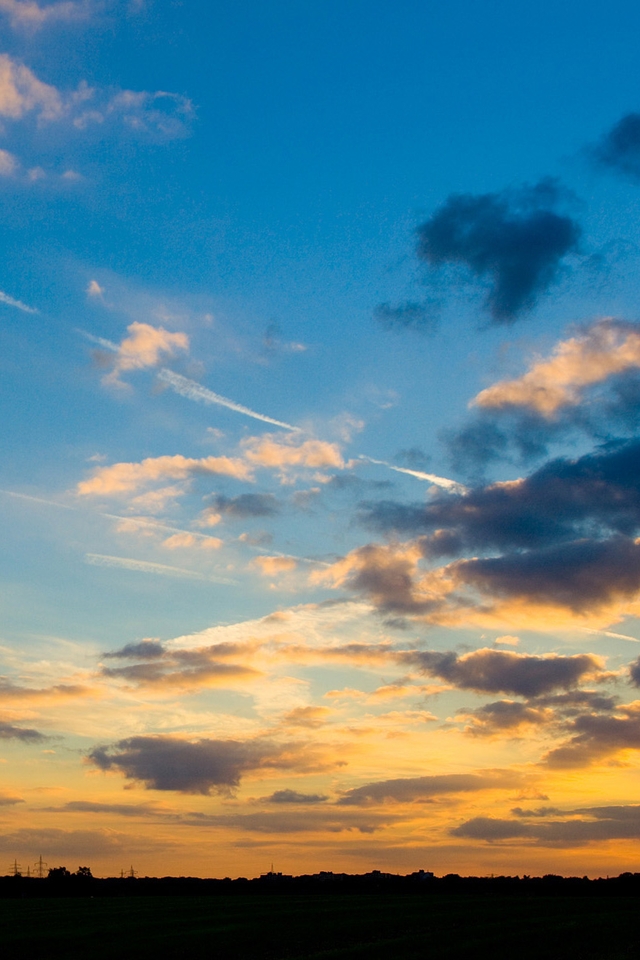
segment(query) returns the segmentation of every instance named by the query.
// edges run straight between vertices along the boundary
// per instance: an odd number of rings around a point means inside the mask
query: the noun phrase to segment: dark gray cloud
[[[430,333],[434,331],[438,322],[437,305],[430,301],[423,302],[407,301],[394,306],[388,303],[381,304],[374,310],[374,317],[379,323],[388,329],[413,329],[425,333]]]
[[[552,604],[580,613],[601,609],[611,603],[633,599],[640,589],[640,544],[631,538],[619,536],[603,541],[586,539],[527,553],[513,553],[496,558],[478,559],[456,562],[455,569],[459,581],[478,588],[483,594],[503,598],[515,598],[539,605]]]
[[[633,112],[622,117],[603,137],[592,151],[592,156],[596,163],[624,174],[634,179],[640,179],[640,114]]]
[[[556,279],[566,256],[577,249],[581,231],[576,221],[555,211],[563,194],[558,184],[549,178],[535,185],[518,190],[478,195],[452,194],[418,230],[418,257],[432,268],[455,266],[464,268],[471,282],[480,282],[488,286],[485,305],[494,323],[511,323],[525,311],[531,309]]]
[[[352,805],[357,806],[388,801],[399,803],[422,801],[428,802],[434,797],[442,795],[478,791],[503,787],[510,788],[519,783],[518,775],[508,771],[497,771],[490,774],[456,774],[427,776],[412,778],[401,778],[375,782],[351,789],[343,794],[338,801],[339,805]]]
[[[35,744],[44,742],[50,738],[34,729],[19,727],[7,722],[0,722],[0,739],[10,740],[15,739],[27,744]]]
[[[549,462],[521,481],[507,484],[496,483],[471,489],[467,493],[441,495],[427,503],[405,504],[387,500],[361,504],[360,521],[377,532],[415,535],[437,531],[423,546],[427,556],[457,555],[469,550],[528,549],[574,540],[585,535],[616,533],[631,536],[640,531],[640,441],[635,441],[593,452],[576,459],[558,458]]]
[[[388,813],[384,814],[372,811],[347,811],[342,809],[322,807],[311,807],[303,811],[288,810],[251,813],[223,814],[194,814],[183,822],[200,827],[209,827],[225,829],[233,828],[253,833],[272,834],[284,834],[318,832],[340,833],[346,831],[357,831],[363,834],[371,834],[380,829],[398,821],[398,817]]]
[[[411,664],[426,674],[446,681],[462,689],[469,689],[484,693],[505,693],[528,697],[535,697],[553,690],[571,688],[586,677],[601,673],[601,668],[597,659],[589,654],[538,656],[491,649],[482,649],[459,657],[455,652],[421,651],[408,651],[396,655],[401,662]]]
[[[464,731],[473,736],[489,736],[496,733],[501,734],[518,731],[520,727],[527,725],[543,725],[549,723],[553,715],[550,710],[537,706],[517,701],[499,700],[485,705],[475,710],[460,710],[459,713],[473,722]]]
[[[141,818],[164,816],[168,814],[147,804],[114,804],[85,801],[70,801],[61,807],[49,808],[52,812],[59,812],[99,814],[112,814],[125,817]]]
[[[165,790],[208,795],[212,790],[225,793],[238,786],[243,773],[265,767],[290,768],[295,762],[291,750],[271,742],[258,740],[246,741],[205,739],[192,742],[169,736],[137,736],[122,740],[111,747],[98,747],[90,752],[88,759],[102,770],[118,770],[128,779],[143,782],[148,789]]]
[[[629,666],[630,677],[632,682],[635,686],[640,687],[640,656]]]
[[[104,659],[137,659],[150,660],[159,658],[165,655],[165,649],[159,641],[151,640],[144,640],[137,643],[130,643],[115,651],[103,653]]]
[[[261,493],[246,493],[233,497],[217,494],[210,498],[211,506],[211,512],[222,514],[233,519],[247,519],[251,518],[273,516],[280,512],[280,505],[277,499],[273,494]]]
[[[585,713],[574,718],[567,729],[573,734],[567,742],[552,750],[545,757],[546,765],[557,768],[580,768],[628,749],[640,750],[640,713],[630,705],[617,708],[615,715]]]
[[[284,789],[275,792],[267,797],[261,798],[263,802],[282,804],[314,804],[321,803],[329,799],[326,795],[316,794],[306,794],[290,789]]]
[[[592,842],[622,839],[630,840],[640,839],[640,805],[583,808],[562,812],[553,808],[547,808],[544,813],[540,811],[521,811],[517,808],[516,819],[504,819],[485,817],[472,818],[450,831],[451,835],[462,838],[492,842],[515,840],[519,839],[549,846],[574,846]],[[564,817],[548,821],[547,816]],[[530,816],[534,822],[526,822]]]
[[[256,670],[240,661],[249,654],[248,648],[242,644],[224,643],[188,650],[171,650],[154,641],[144,641],[137,644],[130,644],[118,651],[105,655],[115,659],[136,660],[141,661],[118,667],[102,667],[102,676],[124,680],[137,685],[196,686],[259,675]]]

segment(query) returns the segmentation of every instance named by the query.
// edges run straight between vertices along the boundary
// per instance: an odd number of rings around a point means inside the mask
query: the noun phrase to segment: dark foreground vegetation
[[[43,880],[21,883],[22,878],[0,878],[2,884],[13,883],[13,895],[0,899],[0,941],[5,957],[101,958],[248,960],[322,960],[356,958],[363,960],[465,960],[484,956],[522,960],[635,960],[640,954],[640,874],[601,882],[548,878],[538,881],[479,880],[456,878],[423,881],[403,889],[370,874],[361,884],[319,880],[302,893],[300,884],[274,881],[249,881],[208,896],[196,893],[197,881],[184,880],[178,894],[178,881],[115,880],[87,882],[84,895],[61,896]],[[51,894],[30,896],[34,886]],[[150,883],[163,884],[150,893]],[[21,886],[26,896],[15,896]]]

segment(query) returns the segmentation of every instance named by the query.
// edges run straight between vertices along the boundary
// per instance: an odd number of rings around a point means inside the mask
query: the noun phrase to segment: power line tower
[[[45,869],[48,865],[47,862],[43,861],[41,854],[37,862],[35,862],[34,867],[34,876],[35,876],[41,879],[45,877]]]
[[[127,878],[131,879],[135,879],[138,873],[138,871],[134,870],[133,866],[130,866],[130,868],[126,875]]]
[[[14,861],[10,869],[11,869],[11,875],[16,876],[21,876],[21,868],[19,864],[18,865],[17,860],[14,860]]]

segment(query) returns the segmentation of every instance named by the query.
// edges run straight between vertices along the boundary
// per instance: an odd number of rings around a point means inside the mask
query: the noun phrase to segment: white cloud
[[[104,295],[104,288],[100,286],[96,280],[91,280],[88,285],[86,291],[87,295],[94,297],[98,297]]]
[[[187,351],[189,347],[189,337],[183,333],[172,333],[161,327],[157,328],[145,323],[134,322],[127,328],[129,335],[117,347],[112,369],[103,379],[104,384],[121,385],[119,375],[124,372],[154,367],[159,363],[161,358],[174,356],[177,351]]]

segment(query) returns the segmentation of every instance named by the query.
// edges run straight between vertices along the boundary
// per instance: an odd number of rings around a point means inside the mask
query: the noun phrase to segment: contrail
[[[638,643],[640,642],[638,638],[613,632],[602,630],[598,630],[590,628],[582,628],[583,631],[593,635],[600,635],[612,638],[622,639],[628,641]]]
[[[107,339],[93,335],[77,327],[76,331],[91,342],[103,348],[116,353],[119,351],[118,345]]]
[[[108,519],[124,522],[138,526],[154,528],[160,531],[175,534],[187,534],[199,540],[217,540],[219,539],[198,531],[180,528],[162,523],[151,518],[147,519],[138,517],[118,515],[100,511],[95,513],[91,511],[91,515],[96,515]],[[7,496],[75,512],[86,514],[85,510],[80,510],[74,506],[51,500],[6,490],[0,488],[0,493]]]
[[[31,307],[1,291],[0,292],[0,302],[18,309],[27,313],[36,314],[40,311],[35,308]]]
[[[416,477],[416,478],[427,481],[448,491],[448,492],[462,495],[469,491],[464,485],[450,479],[437,476],[420,471],[395,466],[385,461],[378,460],[364,455],[359,455],[358,459],[372,463],[384,466],[394,471]]]
[[[121,557],[91,553],[87,553],[84,560],[89,564],[99,566],[112,567],[184,579],[193,579],[201,581],[208,581],[228,585],[236,585],[237,581],[210,575],[206,575],[187,569],[131,558]]]
[[[219,405],[255,419],[292,431],[299,432],[300,428],[254,411],[230,399],[226,398],[211,391],[198,383],[173,372],[166,368],[162,368],[158,374],[158,379],[172,388],[176,393],[190,400]]]

